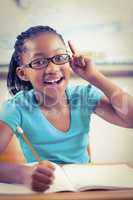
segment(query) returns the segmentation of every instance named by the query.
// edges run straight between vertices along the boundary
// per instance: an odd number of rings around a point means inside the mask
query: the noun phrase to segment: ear
[[[19,67],[16,69],[16,73],[19,78],[24,81],[29,81],[29,79],[27,75],[26,70],[24,67]]]

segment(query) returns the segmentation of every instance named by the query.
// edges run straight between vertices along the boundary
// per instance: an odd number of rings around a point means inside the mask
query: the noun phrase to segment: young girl
[[[9,90],[14,96],[3,105],[0,114],[0,152],[4,151],[6,147],[15,133],[19,140],[27,162],[32,162],[36,161],[28,146],[18,132],[18,127],[23,130],[35,151],[37,152],[43,162],[32,167],[19,165],[13,165],[5,163],[0,163],[0,182],[27,184],[35,191],[44,191],[49,187],[53,180],[54,168],[50,161],[57,163],[85,163],[89,162],[89,156],[87,152],[89,125],[92,112],[94,112],[104,119],[114,124],[124,127],[133,128],[133,98],[127,94],[97,70],[90,59],[79,54],[70,41],[68,44],[72,52],[72,56],[69,55],[62,36],[49,26],[35,26],[21,33],[17,38],[15,45],[15,49],[11,59],[7,81],[7,85]],[[70,68],[80,77],[91,83],[86,86],[67,86],[70,76]],[[123,100],[127,102],[123,106]]]

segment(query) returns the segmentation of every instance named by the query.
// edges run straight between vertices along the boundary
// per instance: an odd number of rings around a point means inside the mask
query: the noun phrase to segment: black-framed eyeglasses
[[[29,64],[23,65],[23,67],[29,67],[34,69],[38,69],[47,67],[50,61],[55,64],[57,65],[61,65],[66,63],[70,61],[70,55],[68,54],[59,54],[52,57],[46,58],[38,58],[30,62]]]

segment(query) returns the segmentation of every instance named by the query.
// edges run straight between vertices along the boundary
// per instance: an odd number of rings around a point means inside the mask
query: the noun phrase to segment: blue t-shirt
[[[89,158],[87,150],[87,146],[89,142],[88,134],[90,129],[90,121],[92,112],[94,111],[97,104],[103,95],[101,91],[95,87],[90,85],[85,86],[79,85],[81,86],[69,86],[66,90],[66,94],[68,99],[70,111],[70,127],[68,131],[64,132],[59,130],[52,125],[44,115],[41,111],[40,108],[35,99],[34,90],[26,91],[21,91],[4,103],[0,111],[0,120],[6,123],[10,127],[11,127],[18,138],[27,162],[35,162],[36,160],[28,146],[25,142],[22,137],[17,131],[17,127],[21,127],[28,138],[33,147],[42,160],[48,160],[57,163],[85,163],[89,162]]]

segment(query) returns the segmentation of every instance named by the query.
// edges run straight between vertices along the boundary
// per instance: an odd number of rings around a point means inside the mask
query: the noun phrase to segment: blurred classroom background
[[[133,7],[133,0],[62,0],[5,0],[1,0],[0,11],[0,25],[1,29],[0,34],[0,104],[10,96],[6,87],[6,78],[11,55],[13,51],[13,46],[17,35],[29,27],[42,24],[51,26],[64,35],[66,43],[68,39],[72,41],[80,52],[93,58],[96,64],[97,68],[131,95],[133,95],[133,19],[132,15]],[[133,162],[133,129],[126,129],[109,124],[95,115],[92,115],[92,121],[90,138],[91,156],[92,162],[99,163],[129,162]],[[70,84],[87,84],[87,82],[73,74]]]

